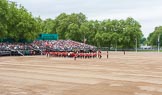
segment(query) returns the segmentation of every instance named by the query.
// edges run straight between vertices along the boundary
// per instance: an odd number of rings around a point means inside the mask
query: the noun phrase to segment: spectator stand
[[[75,52],[77,52],[77,57],[82,58],[96,57],[96,48],[97,47],[82,43],[80,43],[75,41],[69,40],[40,40],[36,40],[31,43],[0,43],[0,55],[11,55],[15,56],[17,55],[21,56],[28,55],[45,55],[47,52],[47,48],[49,53],[51,56],[60,57],[73,57],[75,56]],[[6,51],[8,52],[3,52]]]

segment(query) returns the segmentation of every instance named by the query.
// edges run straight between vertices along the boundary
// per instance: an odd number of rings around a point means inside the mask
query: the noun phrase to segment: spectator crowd
[[[42,50],[48,47],[48,49],[49,47],[51,51],[71,51],[80,50],[84,50],[88,51],[92,50],[92,51],[96,49],[96,48],[97,47],[86,44],[70,40],[56,40],[58,41],[54,40],[48,40],[50,41],[46,40],[44,41],[42,40],[36,40],[38,41],[34,41],[33,44],[37,46],[38,48]]]
[[[96,47],[94,46],[83,43],[78,42],[70,40],[36,40],[31,43],[5,43],[7,42],[3,43],[0,43],[0,53],[1,57],[3,55],[32,55],[44,54],[48,52],[46,51],[50,52],[54,52],[52,53],[57,52],[85,52],[89,53],[90,52],[94,52],[96,51]]]

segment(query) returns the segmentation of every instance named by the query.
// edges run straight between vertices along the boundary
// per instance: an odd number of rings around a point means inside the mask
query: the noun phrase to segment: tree
[[[55,23],[56,22],[52,19],[47,19],[43,21],[43,23],[42,28],[43,26],[42,32],[45,33],[56,33],[56,29],[54,32],[53,30]]]
[[[142,38],[142,32],[140,28],[141,28],[141,26],[137,21],[132,18],[127,18],[125,21],[124,28],[123,26],[122,40],[123,48],[135,48],[136,43],[135,45],[136,39],[138,42],[138,46],[139,46],[141,38]]]
[[[41,29],[40,25],[41,26],[37,20],[37,19],[34,18],[31,13],[28,12],[23,6],[19,5],[18,4],[14,2],[10,2],[6,0],[1,0],[0,3],[0,19],[1,17],[0,24],[0,35],[1,33],[0,37],[6,39],[6,38],[8,39],[9,38],[15,41],[24,40],[34,40],[38,34],[39,34],[41,30]]]
[[[86,38],[87,40],[88,38],[88,42],[91,40],[90,35],[90,31],[88,25],[89,27],[89,23],[87,22],[83,23],[82,23],[80,27],[80,31],[81,35],[80,34],[81,38],[81,41],[84,42]]]
[[[79,14],[73,13],[69,15],[65,14],[67,13],[63,13],[61,14],[57,17],[56,18],[54,21],[55,23],[53,29],[54,30],[55,30],[57,34],[58,34],[60,39],[70,39],[70,37],[75,37],[73,36],[69,36],[72,35],[78,36],[79,32],[81,31],[79,30],[82,24],[83,23],[87,21],[86,18],[86,16],[84,14],[80,13]],[[74,30],[70,30],[70,29],[74,29],[74,26],[79,28],[77,29],[76,33],[77,31],[78,33],[72,34],[70,33],[74,33]],[[79,39],[82,39],[78,37],[76,40],[78,41],[82,41]]]
[[[44,33],[56,33],[59,35],[59,39],[69,39],[77,41],[82,42],[86,39],[87,39],[86,43],[93,45],[96,45],[100,47],[104,46],[105,47],[111,47],[116,48],[117,46],[120,48],[135,48],[135,44],[136,40],[138,41],[138,45],[139,45],[142,38],[141,26],[137,21],[130,17],[125,20],[121,19],[121,20],[114,19],[114,20],[109,19],[101,21],[93,20],[88,21],[86,16],[82,13],[74,13],[70,14],[62,13],[54,19],[49,18],[45,20],[43,20],[39,17],[33,17],[31,13],[27,11],[24,7],[14,2],[10,2],[6,0],[1,0],[0,3],[0,37],[3,38],[10,38],[15,41],[23,40],[27,40],[28,41],[33,40],[37,38],[39,34]],[[156,33],[153,33],[151,37],[150,38],[150,43],[155,42],[153,43],[157,42],[154,40],[157,35]]]
[[[158,41],[158,37],[159,39],[160,37],[159,42],[162,42],[162,26],[158,26],[160,27],[155,27],[155,28],[154,32],[150,33],[150,34],[148,38],[148,44],[151,45],[157,45]],[[160,47],[162,44],[162,43],[160,43]]]
[[[4,37],[8,34],[7,30],[7,26],[8,14],[8,9],[9,11],[8,6],[9,6],[7,1],[5,0],[0,0],[0,38],[6,38]]]
[[[68,31],[70,32],[66,33],[65,37],[68,39],[69,39],[77,41],[81,41],[80,37],[79,26],[76,24],[73,23],[68,26]]]
[[[146,45],[147,43],[147,39],[143,36],[141,40],[140,39],[140,43],[143,45]]]

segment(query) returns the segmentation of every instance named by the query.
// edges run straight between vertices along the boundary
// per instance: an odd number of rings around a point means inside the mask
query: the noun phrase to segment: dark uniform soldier
[[[108,54],[108,50],[107,52],[107,60],[109,56]]]
[[[100,60],[102,58],[101,51],[100,49],[98,52],[98,56]]]

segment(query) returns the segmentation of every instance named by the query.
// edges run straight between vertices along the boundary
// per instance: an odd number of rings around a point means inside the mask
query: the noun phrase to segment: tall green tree
[[[123,48],[135,48],[136,39],[139,47],[140,44],[140,41],[142,37],[142,35],[143,35],[141,30],[141,26],[137,21],[132,18],[127,18],[124,25],[123,29],[122,38],[122,42]]]
[[[83,23],[87,21],[86,18],[87,17],[83,14],[81,13],[75,14],[77,13],[73,13],[69,15],[65,13],[60,14],[57,18],[56,16],[56,19],[53,21],[55,22],[53,30],[55,30],[57,34],[58,34],[60,39],[71,39],[70,36],[71,35],[79,36],[77,35],[79,34],[80,30],[80,28],[82,24]],[[80,41],[82,40],[80,40],[81,38],[79,37],[75,40]],[[74,28],[74,27],[78,27],[78,29],[76,29],[74,29]],[[76,33],[73,31],[76,30],[75,32],[77,32],[79,33]],[[73,28],[74,30],[73,30],[69,30]],[[73,33],[74,33],[75,34],[71,34]],[[73,37],[72,39],[74,39]]]
[[[73,23],[69,25],[68,28],[68,34],[67,32],[65,36],[68,40],[69,39],[77,41],[81,41],[79,29],[79,26],[76,24]]]
[[[43,24],[42,29],[43,27],[42,32],[45,33],[56,33],[56,31],[53,31],[54,25],[55,25],[55,21],[52,19],[47,19],[43,21]]]
[[[150,45],[154,45],[155,47],[158,43],[158,39],[160,43],[160,47],[162,44],[162,26],[158,26],[160,27],[155,27],[155,30],[151,33],[150,34],[148,38],[148,44]]]
[[[17,4],[14,2],[10,2],[6,0],[1,0],[0,3],[0,38],[10,38],[14,40],[14,41],[18,41],[23,39],[28,41],[33,40],[37,38],[39,34],[44,33],[56,33],[59,35],[59,39],[69,39],[77,41],[82,42],[86,39],[86,43],[93,45],[95,45],[101,47],[112,47],[114,48],[118,46],[120,48],[135,48],[135,44],[137,40],[138,42],[138,47],[140,43],[143,36],[142,35],[141,26],[137,21],[130,17],[125,20],[121,19],[122,20],[118,20],[114,19],[114,20],[109,19],[101,21],[93,20],[88,21],[86,16],[82,13],[74,13],[70,14],[62,13],[54,19],[50,19],[50,18],[43,20],[39,17],[35,17],[22,6]],[[150,34],[149,41],[152,45],[156,43],[156,37],[161,33],[156,31],[161,31],[161,28],[157,28],[155,33]]]
[[[8,13],[9,9],[8,10],[9,6],[8,3],[6,0],[0,0],[0,38],[4,38],[7,34],[8,33],[7,28],[8,15],[9,11]]]

